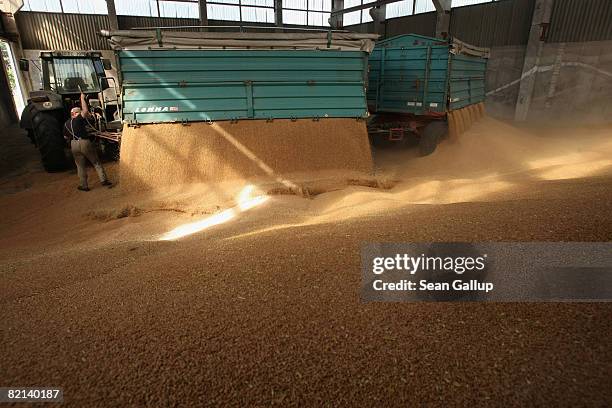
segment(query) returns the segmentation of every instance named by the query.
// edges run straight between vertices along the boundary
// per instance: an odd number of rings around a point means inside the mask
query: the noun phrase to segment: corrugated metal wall
[[[200,26],[200,19],[176,18],[162,18],[150,17],[128,16],[118,16],[119,29],[127,29],[145,27],[169,27],[192,26]],[[235,21],[209,20],[209,26],[224,26],[224,28],[211,28],[210,31],[221,31],[236,32],[237,28],[231,28],[241,26],[240,22]],[[274,24],[252,23],[241,23],[249,27],[256,25],[266,27],[275,27]],[[198,31],[198,28],[189,28],[187,29],[177,29],[177,31]],[[257,29],[248,28],[248,32],[257,32]],[[266,32],[270,32],[269,29],[259,31]]]
[[[385,37],[390,37],[402,34],[410,33],[428,36],[435,36],[436,16],[436,12],[431,12],[429,13],[425,13],[391,19],[387,20],[386,27]]]
[[[384,32],[377,33],[387,38],[402,34],[417,34],[427,36],[435,36],[436,12],[430,12],[413,15],[389,19],[382,25]],[[345,29],[353,32],[366,33],[371,33],[375,30],[373,21],[366,23],[346,26]]]
[[[353,32],[362,33],[371,33],[375,32],[374,26],[374,22],[369,22],[367,23],[353,25],[347,26],[346,25],[345,29]]]
[[[102,29],[108,29],[110,25],[107,15],[72,14],[29,12],[17,12],[15,16],[22,43],[23,49],[60,50],[97,50],[110,49],[108,42],[97,34]]]
[[[463,41],[474,45],[487,47],[494,46],[519,45],[527,44],[535,0],[504,0],[495,2],[455,8],[452,9],[450,33]]]
[[[548,37],[546,42],[572,42],[587,41],[608,40],[612,39],[612,0],[554,0]]]
[[[128,29],[138,27],[166,27],[189,26],[199,25],[200,23],[199,19],[179,18],[165,18],[133,16],[118,16],[119,29]]]

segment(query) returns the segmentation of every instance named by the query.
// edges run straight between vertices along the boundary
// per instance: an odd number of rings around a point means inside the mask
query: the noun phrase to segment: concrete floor
[[[67,406],[333,406],[487,405],[492,406],[606,406],[612,404],[612,308],[610,304],[468,304],[454,303],[362,304],[359,299],[361,242],[371,241],[612,241],[612,171],[609,166],[589,176],[551,180],[520,175],[510,191],[466,201],[395,206],[386,211],[311,224],[289,210],[309,201],[298,197],[276,197],[252,215],[170,243],[143,237],[187,217],[184,213],[158,211],[103,222],[86,216],[88,210],[118,197],[119,189],[107,190],[97,187],[85,196],[74,190],[75,174],[44,174],[35,163],[36,153],[12,130],[5,154],[23,158],[3,169],[0,202],[0,320],[0,379],[3,386],[62,386]]]

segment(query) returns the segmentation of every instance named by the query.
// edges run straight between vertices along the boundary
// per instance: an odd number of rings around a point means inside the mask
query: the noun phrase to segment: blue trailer
[[[427,155],[434,151],[440,139],[447,135],[451,126],[451,133],[459,133],[466,128],[467,123],[482,115],[485,92],[485,77],[488,55],[488,49],[471,46],[456,39],[445,40],[412,34],[406,34],[378,41],[369,59],[369,72],[367,96],[368,108],[371,114],[369,122],[369,133],[374,145],[383,145],[395,142],[403,142],[409,134],[418,137],[421,155]]]
[[[328,118],[333,117],[366,118],[367,112],[364,85],[366,79],[367,55],[365,51],[311,50],[257,50],[242,49],[220,50],[171,50],[122,50],[117,52],[121,68],[123,97],[123,117],[128,124],[169,122],[256,119]]]
[[[134,30],[104,32],[116,52],[122,88],[123,120],[129,124],[256,119],[366,118],[368,114],[365,92],[367,77],[367,60],[377,35],[342,32],[259,33],[175,32],[157,29],[140,31]]]
[[[102,33],[116,52],[121,90],[123,130],[121,137],[121,176],[123,189],[146,189],[186,183],[216,183],[231,180],[265,180],[279,182],[287,175],[332,170],[369,172],[373,168],[366,123],[369,114],[366,101],[367,59],[378,35],[331,31],[281,32],[180,32],[158,28],[144,30],[119,30]]]

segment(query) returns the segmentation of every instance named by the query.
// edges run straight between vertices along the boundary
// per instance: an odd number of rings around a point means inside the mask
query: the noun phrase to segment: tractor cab
[[[99,55],[92,54],[83,56],[67,56],[55,53],[41,53],[43,84],[44,89],[63,95],[80,94],[81,90],[85,93],[97,93],[103,90],[102,81],[105,77],[104,67],[101,59]],[[107,82],[103,88],[108,88]]]
[[[68,112],[72,107],[80,105],[79,99],[81,91],[85,94],[92,108],[103,110],[105,119],[109,122],[113,121],[117,113],[118,104],[116,88],[113,96],[110,84],[114,79],[106,76],[105,69],[111,69],[110,61],[103,59],[99,52],[42,52],[41,56],[42,68],[42,82],[44,91],[52,92],[62,97],[64,107]]]

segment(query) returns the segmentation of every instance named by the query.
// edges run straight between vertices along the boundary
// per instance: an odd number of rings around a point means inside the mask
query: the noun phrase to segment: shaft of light
[[[201,231],[210,227],[224,223],[230,220],[236,216],[236,213],[233,208],[229,209],[199,221],[182,225],[164,234],[160,239],[165,241],[178,239]]]
[[[265,202],[269,199],[269,197],[264,195],[260,195],[262,196],[257,196],[253,198],[247,198],[241,197],[238,202],[238,207],[240,211],[244,211],[248,210]]]
[[[270,198],[265,195],[251,197],[252,192],[256,189],[254,185],[248,185],[241,190],[236,199],[238,204],[233,207],[199,221],[182,225],[164,234],[160,239],[165,241],[178,239],[199,232],[216,225],[224,223],[234,218],[240,213],[262,204]]]

